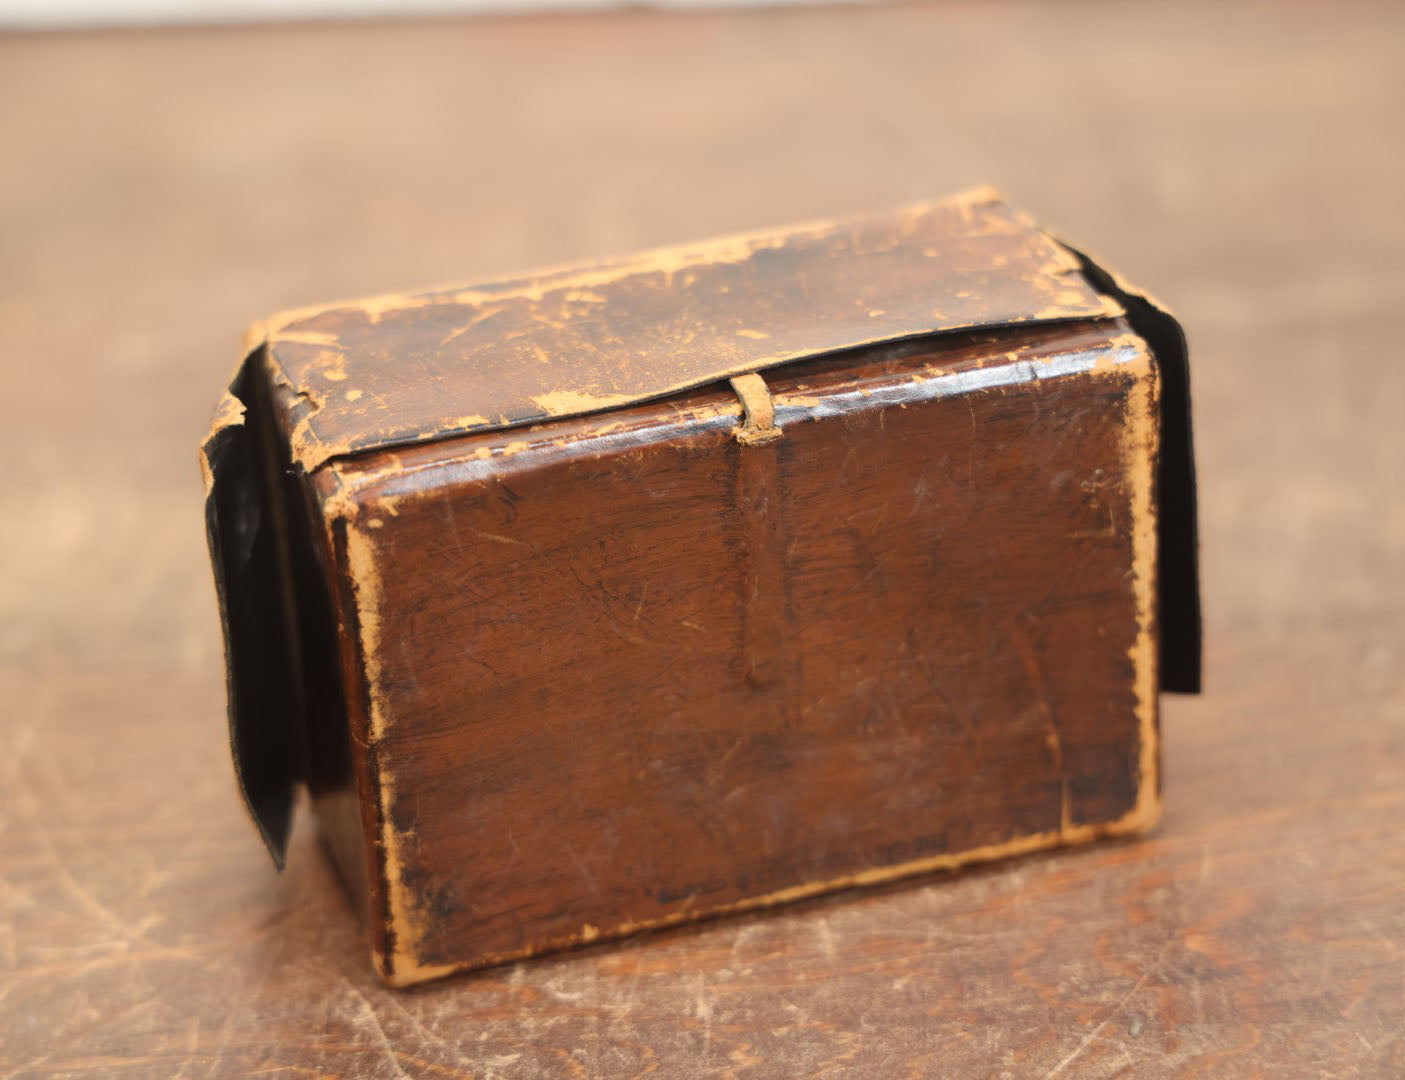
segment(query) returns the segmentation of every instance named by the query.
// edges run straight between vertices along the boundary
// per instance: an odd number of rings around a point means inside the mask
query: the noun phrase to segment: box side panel
[[[334,584],[332,599],[336,619],[341,698],[344,704],[343,728],[349,773],[328,767],[325,785],[314,798],[320,826],[354,902],[366,917],[373,961],[382,975],[389,976],[385,958],[392,956],[389,904],[388,873],[399,864],[387,856],[384,806],[389,793],[381,788],[378,745],[368,737],[372,712],[370,678],[375,669],[377,601],[360,560],[354,530],[348,525],[337,474],[323,470],[312,478],[319,496],[318,509],[327,540],[328,558]]]
[[[343,681],[340,638],[348,636],[340,625],[335,597],[338,575],[331,536],[320,514],[322,499],[309,477],[292,467],[285,432],[278,427],[285,410],[280,389],[270,382],[262,353],[256,350],[240,368],[201,455],[207,482],[207,527],[224,628],[229,688],[230,736],[237,776],[249,808],[278,866],[283,866],[297,785],[306,784],[336,862],[357,898],[367,895],[366,832],[361,826]]]
[[[708,914],[1144,826],[1155,816],[1154,536],[1151,495],[1155,374],[1146,351],[1114,326],[983,341],[792,369],[771,380],[785,437],[764,446],[741,447],[730,434],[741,410],[728,394],[706,395],[580,423],[463,441],[452,458],[389,454],[357,463],[345,519],[368,695],[366,739],[378,770],[386,901],[381,969],[398,982]]]
[[[1158,302],[1081,253],[1069,248],[1081,261],[1088,280],[1123,305],[1129,322],[1154,352],[1160,378],[1158,457],[1155,496],[1158,526],[1157,579],[1157,615],[1159,627],[1159,689],[1175,692],[1200,693],[1203,676],[1203,637],[1199,577],[1197,489],[1187,344],[1184,332],[1173,315]]]
[[[359,761],[351,734],[355,722],[349,709],[348,681],[356,681],[360,669],[354,654],[354,634],[337,599],[345,578],[334,535],[321,515],[321,499],[314,480],[292,466],[285,457],[279,471],[297,637],[302,706],[303,780],[317,818],[320,834],[354,902],[366,915],[369,881],[367,848],[371,835],[361,811],[365,769]]]
[[[226,659],[230,742],[237,777],[248,808],[277,866],[282,867],[290,829],[294,788],[303,770],[300,731],[301,700],[295,635],[291,631],[288,565],[278,523],[281,512],[268,388],[262,380],[261,352],[254,352],[239,369],[201,452],[207,488],[206,526],[221,615]]]

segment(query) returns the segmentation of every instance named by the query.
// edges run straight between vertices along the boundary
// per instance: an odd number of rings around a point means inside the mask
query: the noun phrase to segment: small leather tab
[[[738,442],[744,445],[757,445],[773,441],[782,437],[784,431],[775,424],[774,404],[763,378],[756,372],[730,378],[730,384],[740,399],[744,409],[744,419],[741,425],[733,429],[732,433]]]

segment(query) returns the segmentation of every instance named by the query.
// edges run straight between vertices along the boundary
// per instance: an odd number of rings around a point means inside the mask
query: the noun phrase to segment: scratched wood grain
[[[1391,6],[1091,4],[950,6],[0,38],[0,1024],[0,1076],[232,1076],[1393,1076],[1405,1073],[1405,434],[1397,317],[1405,287],[1405,154],[1396,133],[1405,103],[1405,10]],[[502,271],[771,223],[897,204],[989,180],[1161,294],[1190,327],[1203,484],[1209,693],[1165,708],[1166,816],[1155,836],[746,917],[395,994],[374,983],[356,921],[305,824],[283,878],[275,875],[236,799],[224,742],[218,632],[203,548],[194,446],[247,317],[289,305]]]

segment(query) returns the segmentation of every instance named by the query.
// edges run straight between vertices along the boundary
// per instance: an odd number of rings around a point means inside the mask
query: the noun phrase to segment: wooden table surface
[[[971,4],[0,37],[0,997],[0,1077],[443,1076],[1405,1076],[1405,380],[1400,321],[1405,289],[1405,7],[1394,5]],[[225,745],[220,643],[205,555],[195,448],[248,320],[283,306],[498,272],[754,226],[897,205],[987,180],[1170,302],[1189,327],[1202,481],[1208,692],[1165,703],[1166,816],[1152,838],[1041,857],[669,933],[396,993],[373,981],[357,923],[303,816],[287,873],[276,875],[236,797]]]

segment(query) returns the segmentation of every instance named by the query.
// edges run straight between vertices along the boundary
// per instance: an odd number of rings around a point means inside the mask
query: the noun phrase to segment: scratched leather
[[[949,331],[1118,315],[1122,306],[1089,285],[1075,258],[986,188],[885,216],[735,237],[487,284],[343,303],[280,315],[255,330],[251,344],[266,343],[273,378],[283,389],[293,458],[309,471],[337,455],[599,411],[846,348]]]

